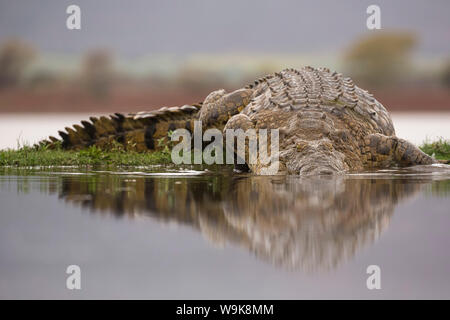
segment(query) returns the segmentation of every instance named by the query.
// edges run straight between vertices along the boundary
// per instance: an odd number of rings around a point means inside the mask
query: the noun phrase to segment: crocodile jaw
[[[327,175],[342,174],[349,170],[348,166],[345,162],[345,155],[335,149],[328,139],[319,139],[321,140],[305,141],[303,140],[298,142],[295,148],[291,148],[289,152],[285,155],[284,160],[288,174],[307,176],[314,175]]]

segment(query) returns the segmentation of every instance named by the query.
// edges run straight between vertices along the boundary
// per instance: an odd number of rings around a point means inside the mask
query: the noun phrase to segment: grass
[[[69,166],[86,167],[90,166],[115,167],[149,166],[159,164],[163,165],[172,163],[170,149],[167,147],[160,151],[148,153],[141,153],[130,151],[126,151],[119,147],[106,151],[93,146],[87,149],[79,151],[67,151],[60,148],[50,149],[43,146],[37,147],[23,146],[15,150],[0,150],[0,166],[28,167],[39,166]],[[432,142],[425,141],[420,147],[422,151],[439,160],[450,160],[450,140],[446,140],[442,138],[436,141]]]
[[[442,138],[438,140],[433,142],[425,141],[419,148],[425,153],[439,160],[450,160],[450,140],[446,140]]]
[[[76,166],[80,167],[87,166],[147,166],[159,164],[171,164],[171,155],[168,148],[160,151],[149,153],[141,153],[116,149],[105,151],[93,146],[81,151],[67,151],[60,148],[53,149],[49,149],[45,147],[37,147],[23,146],[16,150],[0,150],[0,166],[30,167],[31,166]]]

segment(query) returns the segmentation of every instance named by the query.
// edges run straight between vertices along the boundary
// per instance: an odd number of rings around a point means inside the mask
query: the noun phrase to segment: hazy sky
[[[328,53],[344,48],[357,36],[370,32],[366,28],[366,9],[369,4],[380,4],[383,29],[412,30],[420,36],[419,52],[428,55],[450,55],[450,0],[418,0],[386,1],[363,0],[327,1],[293,1],[198,0],[160,1],[138,0],[129,1],[111,0],[41,0],[37,1],[13,0],[0,0],[0,41],[12,36],[17,36],[30,42],[42,51],[66,53],[81,53],[93,47],[103,47],[111,49],[121,55],[130,57],[158,53],[185,54],[201,52],[214,53],[236,52],[305,53],[317,52]],[[71,4],[80,5],[82,12],[82,30],[75,31],[66,29],[66,7]]]

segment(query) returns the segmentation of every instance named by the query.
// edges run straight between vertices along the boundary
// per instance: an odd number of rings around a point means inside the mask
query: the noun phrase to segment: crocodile
[[[155,111],[132,113],[125,115],[117,113],[110,117],[90,118],[91,122],[86,121],[60,132],[61,140],[51,136],[45,143],[52,145],[59,141],[64,149],[81,149],[93,145],[104,149],[113,143],[121,143],[127,150],[146,151],[158,150],[161,139],[167,141],[169,132],[182,127],[193,133],[195,121],[201,121],[203,129],[214,128],[221,130],[234,129],[248,130],[279,129],[279,150],[277,154],[278,174],[305,175],[333,174],[382,168],[432,164],[439,162],[427,155],[413,144],[396,136],[392,120],[387,110],[371,93],[359,87],[349,78],[325,68],[315,68],[308,66],[300,69],[287,69],[267,75],[244,87],[228,93],[223,89],[213,91],[201,103],[169,108],[165,107]],[[244,168],[255,174],[263,174],[269,165],[258,160],[255,164],[247,161]]]

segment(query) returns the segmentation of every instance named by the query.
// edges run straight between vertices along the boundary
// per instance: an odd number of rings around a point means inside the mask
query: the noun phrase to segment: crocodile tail
[[[66,127],[64,131],[59,131],[60,139],[51,136],[46,140],[41,141],[38,146],[46,146],[51,149],[59,145],[64,149],[71,150],[79,150],[92,146],[96,146],[102,149],[110,149],[115,146],[122,145],[125,150],[144,151],[162,149],[165,145],[166,140],[169,132],[179,128],[183,128],[192,132],[193,128],[193,121],[197,118],[198,112],[201,109],[202,103],[191,105],[186,105],[179,107],[164,107],[157,110],[145,112],[132,113],[125,115],[120,113],[116,113],[108,117],[103,116],[98,118],[94,117],[89,117],[90,121],[81,121],[81,125],[75,124],[72,128]]]

